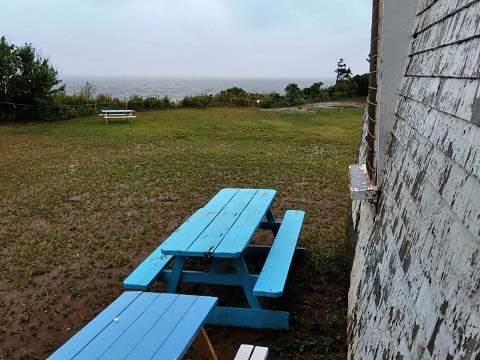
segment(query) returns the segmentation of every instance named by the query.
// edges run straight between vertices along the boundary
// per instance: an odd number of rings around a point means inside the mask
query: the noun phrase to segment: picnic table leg
[[[265,215],[267,219],[268,222],[274,222],[276,221],[275,217],[273,213],[273,211],[270,207],[267,211],[266,215]]]
[[[172,272],[167,285],[166,290],[167,293],[175,293],[180,280],[185,262],[185,256],[175,256],[175,261]]]
[[[253,289],[255,284],[253,283],[244,260],[243,255],[234,259],[233,260],[234,266],[238,276],[241,283],[246,297],[249,304],[251,308],[256,309],[261,309],[261,307],[257,297],[253,295]]]
[[[276,223],[276,219],[274,215],[273,210],[270,208],[269,208],[265,216],[266,216],[267,222],[270,223]],[[272,231],[274,236],[276,236],[278,232],[278,227],[272,227]]]
[[[201,359],[212,360],[218,360],[218,358],[206,332],[203,327],[202,327],[195,340],[194,345],[198,352],[200,353]]]
[[[221,271],[221,267],[223,262],[223,259],[221,258],[213,258],[210,268],[210,272],[213,272],[218,273]]]

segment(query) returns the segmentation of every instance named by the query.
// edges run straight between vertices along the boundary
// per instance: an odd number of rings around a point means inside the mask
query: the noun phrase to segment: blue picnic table
[[[124,287],[128,289],[147,290],[155,279],[167,281],[166,292],[175,293],[180,282],[238,286],[242,287],[249,305],[248,308],[215,306],[207,320],[207,324],[227,325],[258,328],[289,329],[289,312],[266,310],[260,304],[259,297],[277,297],[282,296],[293,256],[304,257],[305,249],[296,247],[305,212],[297,210],[287,210],[281,222],[277,221],[272,210],[272,204],[277,191],[270,189],[249,189],[227,188],[220,191],[202,208],[197,211],[173,233],[124,280]],[[190,271],[183,268],[188,257],[207,257],[212,259],[209,271]],[[272,246],[260,246],[250,245],[253,236],[258,229],[270,229],[276,237]],[[245,262],[245,255],[267,256],[260,275],[250,274]],[[234,272],[222,272],[222,263],[227,260],[233,261]],[[173,259],[174,263],[172,270],[165,268]]]
[[[131,291],[125,292],[48,358],[50,360],[83,359],[87,360],[100,359],[133,359],[137,360],[148,359],[170,360],[181,359],[196,337],[206,336],[203,326],[207,317],[217,302],[217,298],[211,297]],[[200,340],[207,341],[211,347],[208,337]],[[212,351],[212,356],[207,358],[217,359]]]
[[[102,109],[99,115],[103,117],[105,121],[106,124],[108,124],[108,120],[111,119],[126,119],[130,120],[131,123],[135,117],[136,118],[134,110],[122,109],[118,110]]]

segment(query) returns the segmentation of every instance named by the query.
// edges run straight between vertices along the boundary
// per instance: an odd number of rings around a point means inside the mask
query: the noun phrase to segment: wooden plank
[[[186,258],[183,256],[176,256],[174,265],[166,288],[166,292],[171,293],[175,293],[178,285],[180,281],[185,263]]]
[[[208,226],[235,195],[240,189],[223,189],[218,193],[217,193],[205,207],[197,211],[188,219],[172,234],[166,239],[162,245],[162,253],[169,255],[185,255],[185,251]]]
[[[200,355],[202,359],[211,360],[218,360],[218,358],[214,349],[212,345],[204,328],[202,327],[194,342],[194,346],[200,354]]]
[[[245,308],[223,307],[216,306],[212,311],[207,319],[206,323],[214,325],[225,326],[243,327],[250,328],[265,329],[282,330],[289,331],[289,318],[290,314],[287,312],[256,309]]]
[[[270,207],[276,194],[276,190],[266,189],[259,189],[251,201],[213,252],[215,257],[234,258],[240,256],[243,252],[261,223],[263,218]]]
[[[269,352],[268,348],[266,347],[256,346],[251,356],[250,360],[266,360],[268,356]]]
[[[169,309],[175,301],[181,295],[175,294],[160,294],[151,304],[149,308],[141,314],[135,322],[123,332],[121,336],[117,338],[115,343],[99,358],[102,360],[114,360],[126,357],[138,344],[142,339],[143,335],[148,334],[149,332],[159,320]]]
[[[254,295],[259,296],[277,297],[282,295],[297,242],[301,229],[305,213],[298,210],[288,210],[283,219],[282,224],[276,237],[266,261],[263,267],[253,291]]]
[[[189,247],[186,252],[186,256],[200,256],[211,253],[222,240],[250,202],[257,192],[259,190],[253,189],[240,189],[230,201]]]
[[[261,306],[256,296],[253,295],[253,289],[255,284],[252,280],[247,267],[243,256],[232,259],[235,270],[241,283],[241,285],[250,308],[257,309],[261,309]]]
[[[209,284],[216,285],[237,286],[241,286],[241,281],[236,273],[220,273],[212,272],[194,271],[184,270],[181,275],[180,282],[183,283],[192,283]],[[163,280],[169,281],[173,274],[172,270],[164,270],[160,276],[160,279]],[[249,275],[253,283],[257,282],[258,275]]]
[[[129,292],[125,292],[96,317],[91,321],[68,341],[47,359],[54,360],[58,359],[60,360],[73,358],[75,356],[86,346],[121,313],[126,308],[142,293],[140,292],[135,292],[131,291]]]
[[[164,268],[165,268],[172,258],[172,255],[164,255],[161,250],[162,246],[160,246],[145,259],[124,281],[123,284],[124,288],[128,289],[143,290],[147,290],[151,284]]]
[[[86,346],[82,350],[75,358],[75,360],[84,360],[97,359],[109,349],[115,342],[118,347],[119,343],[117,341],[122,334],[137,320],[160,295],[157,293],[142,293],[121,314],[112,321]],[[134,334],[138,337],[140,333]]]
[[[185,314],[193,305],[198,298],[197,296],[189,296],[183,295],[177,297],[173,303],[163,315],[155,323],[148,332],[142,331],[145,335],[129,353],[125,352],[129,356],[124,356],[125,359],[150,359],[157,354],[158,350],[162,347],[163,343],[168,339],[172,331],[177,327],[178,323],[182,321]],[[186,331],[183,335],[190,338],[193,334]],[[144,315],[149,316],[150,311],[146,311]]]
[[[213,197],[209,201],[203,208],[204,209],[220,211],[233,197],[240,189],[236,188],[226,188],[222,189]]]
[[[152,358],[153,359],[163,360],[168,353],[168,358],[177,359],[181,359],[196,337],[209,314],[217,303],[217,298],[200,296],[188,310],[181,319],[157,352]]]
[[[136,111],[134,110],[121,110],[123,109],[117,110],[103,109],[99,111],[103,113],[113,113],[111,114],[118,113],[133,113]]]
[[[250,245],[246,248],[245,255],[249,256],[264,257],[266,258],[270,252],[271,246],[265,245]],[[305,259],[306,253],[306,248],[296,247],[294,252],[293,261],[302,261]]]
[[[252,345],[242,344],[239,349],[234,359],[235,360],[249,360],[254,348],[254,346]]]

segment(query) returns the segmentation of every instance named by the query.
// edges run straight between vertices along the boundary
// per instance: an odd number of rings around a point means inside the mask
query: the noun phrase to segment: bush
[[[49,119],[52,114],[50,108],[53,104],[55,94],[63,91],[65,86],[57,87],[62,82],[57,78],[58,72],[49,64],[49,60],[38,55],[31,44],[26,44],[20,47],[7,43],[5,37],[0,37],[0,101],[12,103],[29,105],[31,106],[23,106],[21,110],[17,111],[16,106],[10,105],[1,107],[0,116],[0,120],[22,120],[34,118],[37,119]]]
[[[355,93],[356,96],[368,96],[369,80],[369,74],[367,73],[365,74],[359,75],[355,75],[351,80],[351,81],[354,85]]]

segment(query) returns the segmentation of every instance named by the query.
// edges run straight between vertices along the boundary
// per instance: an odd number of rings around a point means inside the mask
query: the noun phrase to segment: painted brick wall
[[[357,359],[480,359],[480,69],[480,0],[419,0],[408,63],[402,84],[391,84],[400,88],[391,142],[385,167],[385,179],[377,206],[356,202],[352,203],[353,221],[357,239],[349,296],[349,358]]]

